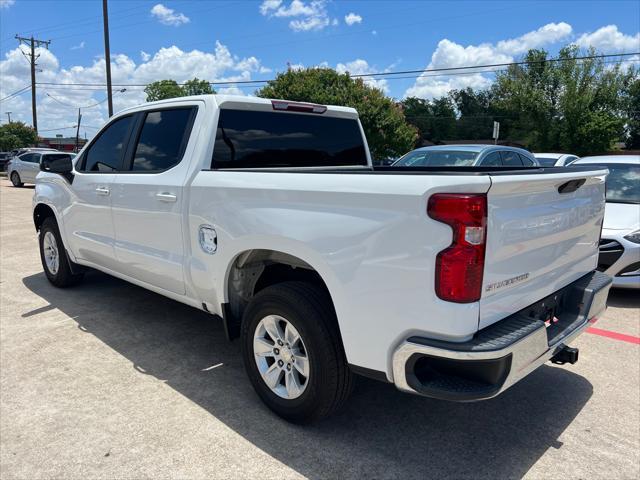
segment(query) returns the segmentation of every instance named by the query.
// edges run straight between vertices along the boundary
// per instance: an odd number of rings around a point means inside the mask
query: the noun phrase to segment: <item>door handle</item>
[[[167,193],[156,193],[156,198],[160,201],[171,203],[177,201],[177,197],[175,194]]]
[[[109,188],[105,187],[97,187],[95,191],[99,195],[107,196],[111,193],[110,192]]]

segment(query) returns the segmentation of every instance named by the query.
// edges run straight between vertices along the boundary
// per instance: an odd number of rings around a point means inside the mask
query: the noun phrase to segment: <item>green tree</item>
[[[453,103],[450,98],[446,97],[431,100],[427,100],[415,97],[408,97],[402,101],[403,110],[408,122],[417,128],[419,135],[418,144],[422,143],[421,140],[425,140],[434,143],[439,143],[445,140],[455,138],[456,134],[456,112]]]
[[[153,82],[145,87],[144,91],[147,95],[146,99],[148,102],[172,98],[184,96],[181,86],[174,80],[161,80],[159,81]]]
[[[373,158],[377,160],[401,155],[414,147],[417,136],[416,129],[406,122],[401,105],[397,104],[380,90],[367,85],[362,79],[351,78],[349,74],[340,74],[330,68],[310,68],[301,70],[291,70],[278,74],[275,80],[271,81],[256,93],[259,97],[302,101],[321,104],[348,106],[357,109]]]
[[[154,82],[146,86],[144,91],[147,95],[147,102],[166,99],[185,96],[207,94],[212,94],[216,93],[207,80],[201,80],[195,78],[186,82],[181,86],[174,80],[167,79]]]
[[[626,147],[630,149],[640,149],[640,78],[636,78],[631,80],[625,92],[626,99],[627,99],[625,112],[627,117],[627,123],[626,128],[627,130]]]
[[[474,140],[491,138],[494,120],[502,120],[502,116],[496,107],[494,97],[491,90],[477,90],[467,87],[466,89],[454,90],[449,93],[449,97],[454,105],[459,116],[457,123],[456,130],[457,139]],[[505,138],[505,129],[501,126],[502,131],[501,135]]]
[[[197,78],[187,81],[182,87],[182,91],[184,96],[198,95],[207,94],[214,94],[215,90],[211,87],[210,83],[205,80],[200,80]]]
[[[22,122],[14,122],[16,121],[0,125],[0,150],[7,151],[17,148],[32,146],[37,144],[37,135],[33,127],[27,125]]]
[[[623,138],[625,122],[624,108],[625,104],[623,92],[636,73],[632,69],[624,70],[618,65],[614,66],[606,65],[603,58],[577,59],[584,54],[575,45],[562,48],[558,56],[560,61],[548,61],[548,53],[543,50],[530,50],[525,57],[526,64],[510,66],[506,72],[499,73],[491,90],[497,109],[508,113],[505,126],[511,137],[523,140],[531,150],[556,150],[572,152],[580,155],[608,151],[614,142]],[[593,56],[596,52],[590,49],[589,56]]]

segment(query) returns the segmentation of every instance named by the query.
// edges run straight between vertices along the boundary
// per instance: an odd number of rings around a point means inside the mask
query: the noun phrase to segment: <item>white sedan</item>
[[[35,184],[36,175],[40,172],[40,163],[46,157],[49,161],[64,158],[72,158],[73,154],[61,152],[56,150],[38,149],[32,149],[13,157],[7,166],[7,174],[14,187],[21,187],[26,183],[30,183]]]
[[[598,269],[605,272],[613,277],[613,287],[628,288],[640,288],[640,155],[620,155],[618,156],[601,156],[585,157],[576,161],[571,165],[597,164],[607,167],[610,172],[606,182],[606,205],[603,228],[601,236]]]
[[[560,166],[567,166],[572,163],[581,158],[573,154],[555,153],[533,153],[534,157],[537,159],[541,166],[545,167]]]

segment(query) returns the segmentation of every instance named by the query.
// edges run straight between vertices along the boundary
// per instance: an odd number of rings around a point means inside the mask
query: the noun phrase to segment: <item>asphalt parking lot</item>
[[[360,378],[346,410],[324,422],[304,427],[289,425],[270,413],[253,392],[245,376],[237,342],[227,344],[220,324],[204,313],[98,272],[88,274],[83,284],[63,291],[50,286],[42,272],[31,217],[32,188],[15,189],[5,178],[0,179],[0,477],[4,479],[171,478],[573,478],[640,478],[640,297],[628,291],[611,293],[607,314],[573,344],[580,347],[580,362],[570,367],[544,366],[496,399],[472,404],[453,404],[399,393],[395,387]]]

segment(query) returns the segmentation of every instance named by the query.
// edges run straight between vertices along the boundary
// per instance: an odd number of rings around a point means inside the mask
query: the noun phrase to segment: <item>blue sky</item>
[[[520,58],[528,47],[544,48],[554,53],[563,45],[574,41],[584,47],[591,45],[606,53],[640,50],[640,1],[524,1],[478,2],[273,0],[261,1],[142,1],[110,0],[111,46],[115,80],[124,83],[145,83],[162,78],[174,78],[180,81],[196,76],[214,80],[268,79],[288,67],[326,65],[339,70],[360,73],[491,63]],[[39,81],[70,83],[104,83],[101,4],[100,0],[72,1],[0,0],[0,99],[29,84],[28,64],[17,49],[15,34],[53,40],[49,52],[41,52]],[[82,90],[78,87],[39,87],[40,129],[67,128],[75,123],[72,107],[92,104],[105,98],[104,90]],[[491,83],[490,73],[465,76],[386,80],[375,84],[397,99],[411,94],[428,98],[446,93],[447,89],[468,86],[481,88]],[[2,121],[6,121],[5,111],[13,111],[12,117],[31,123],[29,91],[1,103]],[[132,87],[117,96],[116,109],[144,101],[143,89]],[[104,104],[86,110],[86,124],[96,126],[106,119]],[[252,93],[253,88],[229,88],[228,92]]]

